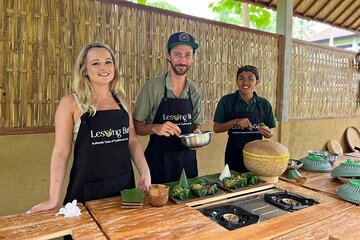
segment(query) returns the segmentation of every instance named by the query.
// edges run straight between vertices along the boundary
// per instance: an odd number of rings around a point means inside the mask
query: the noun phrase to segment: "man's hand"
[[[267,126],[260,126],[259,129],[260,134],[266,138],[271,138],[273,135],[273,131]]]
[[[181,135],[181,131],[179,127],[175,124],[171,122],[168,121],[162,124],[156,124],[152,129],[152,131],[156,134],[160,136],[167,136],[165,137],[174,136],[172,135],[180,136]]]

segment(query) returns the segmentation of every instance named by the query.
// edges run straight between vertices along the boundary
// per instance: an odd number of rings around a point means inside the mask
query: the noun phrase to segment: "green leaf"
[[[137,3],[140,4],[146,5],[146,0],[137,0]]]
[[[177,184],[181,187],[185,188],[189,188],[189,184],[188,183],[186,174],[184,169],[183,169],[179,180],[179,184]]]
[[[134,202],[139,203],[143,202],[143,194],[141,190],[142,189],[136,188],[132,188],[134,189],[125,189],[120,192],[121,193],[121,197],[123,202]]]

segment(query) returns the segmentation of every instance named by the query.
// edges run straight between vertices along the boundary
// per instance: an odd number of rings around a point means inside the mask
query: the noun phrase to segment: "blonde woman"
[[[58,205],[74,138],[74,160],[70,175],[70,179],[64,203],[70,202],[75,199],[83,203],[87,201],[119,195],[120,190],[135,187],[134,176],[131,160],[132,158],[140,174],[139,188],[147,192],[151,182],[150,172],[144,156],[143,150],[138,140],[135,132],[132,118],[123,101],[124,95],[118,69],[113,50],[104,43],[91,43],[84,46],[78,57],[74,67],[73,82],[73,93],[67,95],[62,98],[55,114],[55,142],[51,158],[49,199],[31,208],[31,213],[53,209]]]

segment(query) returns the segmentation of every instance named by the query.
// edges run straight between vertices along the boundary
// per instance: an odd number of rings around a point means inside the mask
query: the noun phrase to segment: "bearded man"
[[[200,125],[204,123],[204,111],[201,90],[195,83],[187,78],[186,74],[190,68],[194,60],[195,50],[199,47],[193,36],[185,32],[178,32],[171,35],[168,40],[167,47],[167,60],[170,66],[168,72],[154,79],[146,81],[138,97],[135,109],[133,115],[135,128],[138,135],[150,135],[150,139],[145,152],[145,156],[149,166],[151,175],[152,183],[163,183],[177,181],[181,174],[182,169],[185,169],[187,177],[192,178],[197,176],[198,172],[196,154],[195,150],[185,148],[181,143],[179,135],[200,131]]]

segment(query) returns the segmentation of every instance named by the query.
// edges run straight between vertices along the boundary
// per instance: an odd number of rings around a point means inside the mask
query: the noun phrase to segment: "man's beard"
[[[176,74],[180,76],[182,76],[186,74],[190,68],[190,65],[180,65],[182,64],[174,65],[170,60],[169,62],[171,66],[171,67]],[[180,70],[175,67],[179,66],[183,67],[184,66],[187,67],[183,70]]]

